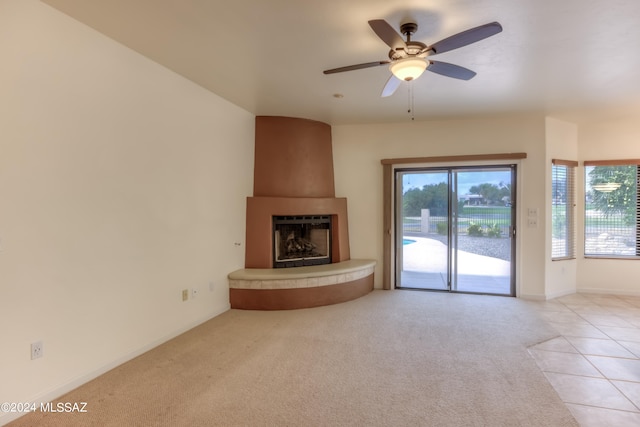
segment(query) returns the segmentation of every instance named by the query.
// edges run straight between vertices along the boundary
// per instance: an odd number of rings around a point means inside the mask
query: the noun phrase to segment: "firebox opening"
[[[313,215],[306,216],[273,216],[274,244],[274,268],[296,267],[331,263],[331,216]]]

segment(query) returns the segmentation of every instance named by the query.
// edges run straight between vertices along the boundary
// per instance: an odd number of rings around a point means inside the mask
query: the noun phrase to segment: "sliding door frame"
[[[520,160],[528,158],[526,153],[504,153],[500,154],[493,154],[450,156],[422,157],[412,158],[400,158],[384,159],[380,161],[383,167],[383,258],[382,273],[383,289],[389,290],[395,288],[395,264],[394,260],[395,252],[393,248],[395,239],[394,220],[395,213],[394,210],[395,187],[394,178],[394,167],[404,165],[414,165],[418,167],[430,164],[439,163],[455,164],[465,162],[484,162]],[[514,240],[513,245],[517,244]],[[513,258],[512,262],[517,261]]]

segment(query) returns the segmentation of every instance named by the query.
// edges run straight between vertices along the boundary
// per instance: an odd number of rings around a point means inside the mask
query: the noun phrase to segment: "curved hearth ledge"
[[[258,310],[278,310],[307,308],[340,303],[358,298],[373,291],[375,260],[361,260],[354,259],[336,263],[321,265],[289,268],[247,269],[238,270],[229,274],[230,300],[231,308]]]

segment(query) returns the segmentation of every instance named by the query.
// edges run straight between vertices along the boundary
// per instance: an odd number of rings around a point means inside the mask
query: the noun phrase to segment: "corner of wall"
[[[565,295],[575,293],[577,288],[577,265],[576,260],[567,260],[551,261],[552,233],[552,159],[572,160],[577,161],[578,157],[577,124],[568,122],[552,117],[545,117],[545,163],[544,167],[545,173],[545,206],[544,210],[545,226],[545,244],[544,248],[545,264],[545,296],[549,299],[555,298]]]

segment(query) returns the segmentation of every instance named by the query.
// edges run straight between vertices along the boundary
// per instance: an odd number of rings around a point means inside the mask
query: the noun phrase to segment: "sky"
[[[470,171],[469,170],[456,172],[458,177],[458,194],[463,195],[468,194],[471,186],[487,183],[493,184],[498,186],[502,183],[507,184],[511,183],[511,168],[506,169],[492,170],[481,169]],[[410,171],[402,172],[403,186],[403,193],[413,188],[417,188],[421,189],[424,185],[437,184],[442,182],[447,183],[447,170],[439,170],[430,172],[416,172]]]

